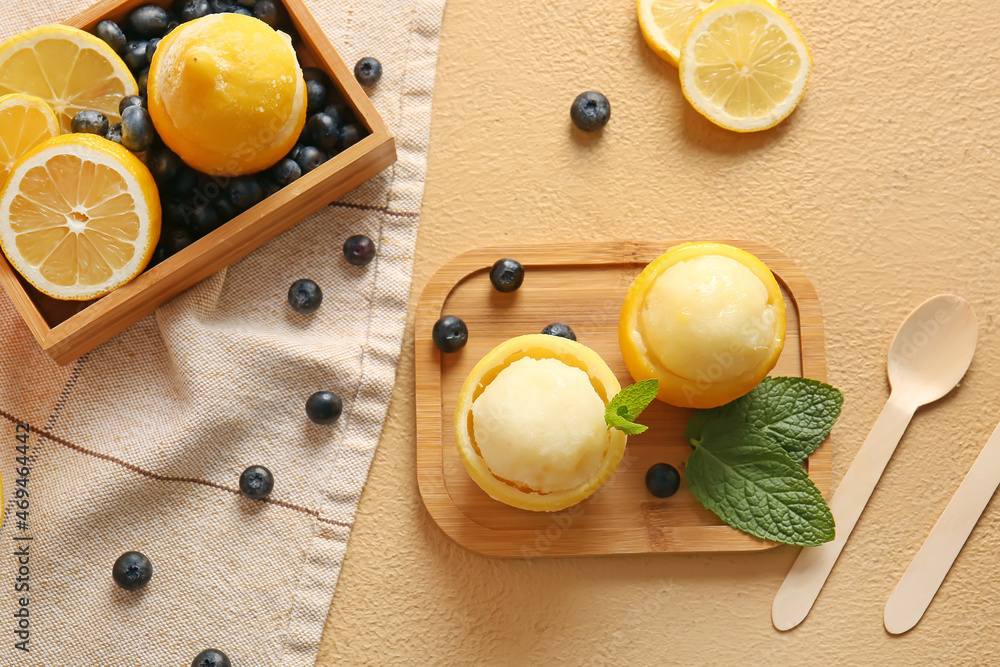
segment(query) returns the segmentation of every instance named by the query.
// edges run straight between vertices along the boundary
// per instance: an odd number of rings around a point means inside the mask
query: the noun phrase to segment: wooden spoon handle
[[[829,505],[836,523],[836,536],[834,540],[820,546],[803,548],[775,597],[772,608],[772,622],[777,629],[784,631],[795,627],[807,616],[869,499],[897,445],[912,418],[916,408],[900,400],[893,393],[884,408],[837,489]]]
[[[919,622],[1000,483],[1000,425],[998,425],[900,581],[886,604],[884,622],[886,630],[894,635],[906,632]]]

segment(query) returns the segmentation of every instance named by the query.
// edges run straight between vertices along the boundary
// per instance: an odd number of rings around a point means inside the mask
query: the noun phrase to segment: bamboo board
[[[776,546],[727,527],[694,499],[684,482],[672,498],[658,499],[649,494],[643,481],[647,469],[656,462],[668,462],[682,472],[689,450],[682,434],[691,411],[654,402],[640,420],[651,427],[645,434],[629,437],[625,456],[613,477],[588,500],[558,513],[538,513],[512,508],[490,498],[470,479],[458,456],[452,428],[453,412],[461,386],[476,362],[504,339],[538,331],[551,322],[565,322],[573,328],[580,342],[598,351],[624,385],[632,383],[616,342],[618,314],[628,286],[645,265],[677,242],[584,243],[559,246],[527,245],[473,250],[450,261],[432,277],[418,303],[415,337],[417,444],[417,473],[420,492],[429,514],[445,533],[468,550],[491,556],[526,558],[607,554],[755,551]],[[772,374],[801,376],[826,381],[826,370],[822,315],[817,293],[806,275],[784,254],[755,242],[724,241],[753,253],[772,269],[781,285],[787,308],[787,336],[785,348]],[[432,343],[431,332],[435,321],[445,314],[461,317],[469,328],[469,343],[457,353],[442,355]],[[492,289],[488,274],[493,263],[504,256],[522,262],[527,273],[522,288],[508,295]],[[829,439],[808,459],[808,473],[825,497],[830,492],[831,446]]]

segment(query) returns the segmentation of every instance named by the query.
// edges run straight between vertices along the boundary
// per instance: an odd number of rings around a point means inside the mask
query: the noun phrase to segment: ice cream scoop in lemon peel
[[[185,23],[167,35],[160,43],[151,64],[148,84],[149,110],[156,128],[163,141],[189,165],[200,171],[217,176],[238,176],[259,172],[275,164],[291,150],[304,127],[306,115],[305,82],[289,37],[254,18],[235,14],[215,14]]]
[[[786,323],[784,299],[773,275],[761,261],[746,251],[721,243],[700,242],[677,245],[649,264],[638,276],[628,291],[619,319],[619,342],[627,367],[635,380],[659,379],[659,400],[681,407],[708,408],[724,404],[752,390],[775,365],[784,345]]]
[[[578,503],[594,493],[613,473],[624,454],[627,436],[619,430],[609,429],[604,421],[605,406],[620,389],[617,379],[597,353],[578,342],[549,335],[537,334],[517,337],[501,343],[476,364],[461,389],[455,413],[455,435],[460,457],[473,480],[491,497],[512,506],[532,511],[557,511]]]

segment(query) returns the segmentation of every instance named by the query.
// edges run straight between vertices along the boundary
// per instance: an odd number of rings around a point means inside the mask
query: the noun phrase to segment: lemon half
[[[623,455],[627,438],[623,432],[608,428],[604,421],[604,407],[621,388],[616,377],[595,351],[577,342],[553,336],[536,334],[513,338],[500,344],[480,360],[466,379],[457,402],[454,427],[459,454],[472,479],[492,498],[521,509],[537,511],[556,511],[578,503],[592,494],[612,475]]]
[[[679,62],[680,80],[683,94],[698,111],[720,127],[739,132],[751,132],[770,128],[784,120],[798,104],[808,83],[811,70],[811,56],[801,35],[788,17],[777,8],[762,0],[724,0],[706,9],[692,25],[681,48]]]
[[[152,175],[138,158],[118,144],[90,134],[67,134],[42,142],[16,162],[0,195],[0,246],[13,267],[38,290],[57,299],[88,300],[104,295],[138,275],[149,262],[159,237],[161,220],[159,197]]]
[[[46,25],[29,30],[12,37],[0,44],[0,95],[19,93],[30,95],[43,99],[51,106],[59,120],[63,132],[70,132],[72,119],[79,111],[91,109],[102,112],[112,124],[120,122],[119,105],[123,97],[138,94],[137,84],[123,61],[106,43],[94,36],[81,30],[61,25]]]
[[[59,135],[59,123],[51,108],[44,100],[32,96],[17,94],[0,96],[0,188],[4,184],[13,164],[29,150],[43,141]]]

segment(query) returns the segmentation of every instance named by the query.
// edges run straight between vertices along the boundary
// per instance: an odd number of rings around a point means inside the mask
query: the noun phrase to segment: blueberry
[[[149,68],[147,67],[140,72],[136,78],[137,87],[141,96],[146,96],[148,87]]]
[[[376,254],[376,247],[372,239],[364,235],[355,235],[348,238],[343,245],[343,253],[346,260],[351,264],[357,266],[363,266],[369,264],[374,258]]]
[[[312,143],[327,152],[331,153],[336,151],[340,139],[338,127],[336,121],[325,113],[319,112],[309,118],[306,124],[307,136]]]
[[[166,228],[172,228],[187,224],[188,214],[187,207],[176,201],[171,200],[162,204],[162,222],[164,230],[161,240],[162,242],[166,237]]]
[[[109,45],[117,54],[122,55],[126,49],[127,39],[124,32],[118,24],[113,21],[107,20],[102,20],[96,27],[95,31],[97,36]]]
[[[573,123],[581,130],[587,132],[594,132],[603,128],[610,118],[611,110],[609,101],[602,93],[588,91],[577,96],[572,105],[570,114]]]
[[[256,175],[255,177],[262,191],[264,200],[265,199],[277,193],[283,188],[267,172],[263,172]]]
[[[164,37],[172,32],[176,28],[180,26],[180,22],[176,20],[173,20],[168,23],[166,30],[163,35]]]
[[[151,64],[157,48],[161,40],[160,38],[154,38],[147,41],[146,54],[145,52],[147,65]]]
[[[122,144],[122,123],[117,123],[110,126],[107,133],[103,137],[118,144]]]
[[[295,312],[303,314],[310,314],[316,311],[321,305],[323,296],[320,287],[314,281],[307,279],[301,279],[293,283],[289,289],[287,297],[290,305]]]
[[[270,171],[272,177],[280,186],[286,186],[300,178],[302,173],[301,168],[294,159],[285,158],[272,167]]]
[[[152,576],[153,571],[151,562],[145,555],[134,551],[130,551],[121,555],[113,564],[112,575],[115,582],[119,587],[125,590],[139,590],[148,584]]]
[[[302,69],[303,78],[306,82],[315,81],[321,83],[328,91],[331,87],[331,80],[325,71],[316,67],[306,67]]]
[[[343,405],[341,399],[334,393],[326,391],[322,391],[312,394],[307,400],[305,408],[307,416],[313,423],[325,425],[334,423],[342,415]]]
[[[276,4],[273,0],[258,0],[253,7],[253,14],[255,17],[271,27],[275,27],[278,23],[278,8]]]
[[[253,9],[256,3],[256,0],[235,0],[235,4],[246,8]]]
[[[541,333],[544,334],[560,337],[576,341],[577,339],[574,331],[569,325],[557,322],[546,326]]]
[[[320,81],[316,80],[311,80],[306,82],[307,103],[307,115],[311,115],[316,113],[323,109],[327,104],[329,87]]]
[[[188,229],[192,232],[195,237],[200,238],[210,233],[219,227],[221,223],[219,215],[215,208],[204,206],[192,209],[191,213],[188,217],[187,223]]]
[[[220,221],[220,225],[233,219],[238,216],[240,212],[230,198],[228,196],[214,202],[213,206],[219,217]]]
[[[297,161],[298,156],[301,151],[306,145],[301,143],[296,143],[286,157],[288,159],[295,161]]]
[[[102,136],[106,135],[110,126],[108,119],[103,113],[93,110],[83,110],[76,114],[71,123],[71,131],[74,133],[85,133],[96,134]]]
[[[186,22],[207,16],[212,13],[212,7],[207,0],[187,0],[184,4],[180,12],[181,21]]]
[[[119,114],[123,113],[125,109],[131,106],[140,106],[147,109],[147,101],[145,97],[140,95],[131,95],[123,98],[119,104]]]
[[[340,139],[341,149],[344,150],[355,144],[363,138],[364,134],[359,125],[352,123],[342,127],[340,131]]]
[[[206,649],[197,655],[191,663],[191,667],[232,667],[231,663],[226,654],[216,649]]]
[[[148,150],[152,145],[156,135],[152,120],[147,110],[139,106],[132,106],[125,109],[122,115],[122,145],[133,152],[138,153]]]
[[[130,41],[126,46],[125,52],[122,57],[124,62],[133,73],[137,73],[146,67],[146,61],[145,54],[147,45],[147,41]]]
[[[147,165],[154,178],[158,184],[163,184],[168,183],[174,180],[184,165],[180,158],[169,149],[164,147],[156,149],[150,155]]]
[[[432,332],[432,338],[435,344],[442,352],[451,353],[459,350],[466,345],[468,338],[468,330],[466,324],[460,319],[454,316],[444,316],[437,321],[433,327]]]
[[[657,463],[650,467],[647,472],[645,477],[645,481],[647,488],[651,494],[659,498],[664,498],[669,497],[675,494],[679,488],[680,484],[680,476],[675,467],[665,463]]]
[[[165,237],[160,240],[165,246],[170,255],[173,255],[180,252],[192,244],[194,240],[190,233],[184,227],[173,227],[166,231]]]
[[[262,466],[250,466],[244,470],[239,479],[239,485],[241,493],[246,497],[253,500],[261,500],[267,497],[273,489],[274,483],[274,479],[270,470]]]
[[[150,4],[137,8],[130,13],[127,20],[127,26],[130,31],[143,38],[161,37],[166,31],[171,19],[167,11],[161,7]]]
[[[352,116],[347,110],[345,104],[341,103],[329,105],[321,112],[325,115],[331,118],[338,127],[342,126],[349,122],[352,118]]]
[[[372,86],[379,82],[382,75],[382,65],[378,60],[372,57],[364,57],[357,62],[354,69],[354,73],[357,80],[362,86]]]
[[[230,13],[242,15],[250,17],[254,16],[251,10],[241,6],[234,6],[230,11]]]
[[[226,0],[210,0],[210,4],[212,13],[230,13],[234,8],[232,4]]]
[[[182,196],[188,196],[197,188],[199,181],[199,173],[185,165],[178,170],[177,174],[173,180],[169,185],[169,189],[176,194]]]
[[[169,253],[166,247],[162,244],[157,246],[147,268],[154,266],[162,262],[169,257]]]
[[[264,196],[262,189],[256,180],[251,177],[241,177],[233,180],[230,189],[230,198],[234,205],[240,210],[246,210],[254,206],[262,201]]]
[[[299,151],[295,159],[300,167],[303,174],[306,174],[320,166],[327,160],[326,154],[318,148],[311,146],[304,146]]]
[[[520,263],[513,259],[505,258],[495,262],[490,272],[490,280],[493,286],[497,291],[506,293],[515,291],[522,285],[524,278],[524,268]]]

